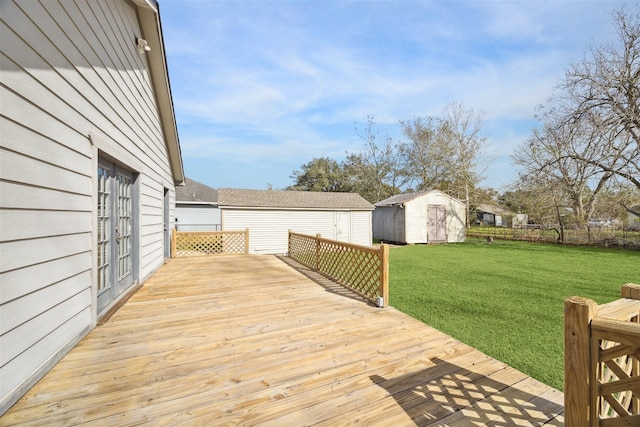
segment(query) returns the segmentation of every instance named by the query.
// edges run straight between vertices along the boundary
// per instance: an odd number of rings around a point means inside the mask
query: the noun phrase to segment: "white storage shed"
[[[381,241],[405,244],[428,243],[464,242],[466,235],[466,209],[464,203],[438,190],[423,191],[396,195],[381,201],[375,204],[376,208],[373,214],[373,236]]]
[[[288,249],[288,231],[311,235],[319,234],[325,238],[367,246],[372,245],[372,213],[374,206],[356,193],[346,193],[258,190],[218,189],[218,203],[222,216],[222,230],[229,231],[249,229],[249,253],[284,254]]]
[[[188,178],[186,178],[183,186],[176,186],[176,231],[221,231],[221,214],[218,205],[218,195],[217,190],[213,188]]]

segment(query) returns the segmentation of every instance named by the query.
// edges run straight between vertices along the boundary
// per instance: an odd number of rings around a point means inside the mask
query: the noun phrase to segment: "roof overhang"
[[[142,33],[141,37],[146,40],[151,49],[146,55],[150,69],[150,74],[155,93],[162,127],[168,152],[174,183],[180,185],[184,182],[185,177],[171,92],[160,18],[159,6],[156,0],[132,0],[137,7]]]
[[[234,210],[256,210],[254,211],[263,210],[292,211],[342,211],[346,212],[351,211],[359,211],[370,212],[374,210],[374,208],[330,208],[310,207],[281,207],[275,206],[271,207],[265,206],[256,207],[256,206],[251,207],[245,206],[234,206],[218,205],[219,209]]]
[[[189,201],[182,201],[176,200],[176,206],[179,205],[190,205],[209,206],[218,207],[218,203],[209,202]]]

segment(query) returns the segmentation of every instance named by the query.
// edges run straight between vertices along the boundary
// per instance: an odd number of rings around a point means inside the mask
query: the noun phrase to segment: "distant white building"
[[[505,216],[509,215],[509,212],[499,207],[486,204],[483,204],[478,206],[476,210],[477,216],[477,222],[483,225],[497,226],[498,227],[505,225]]]
[[[222,226],[221,221],[221,212],[218,206],[218,193],[216,189],[207,186],[191,179],[186,178],[183,186],[176,186],[176,213],[175,217],[177,231],[220,231]]]

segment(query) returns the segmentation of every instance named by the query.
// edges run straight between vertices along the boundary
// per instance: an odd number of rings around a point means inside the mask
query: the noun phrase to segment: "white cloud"
[[[175,106],[185,158],[231,159],[241,153],[237,172],[244,180],[254,172],[248,165],[255,161],[266,174],[264,162],[301,165],[315,156],[343,156],[345,151],[358,149],[352,124],[374,114],[378,123],[388,126],[417,115],[439,115],[447,104],[456,102],[485,113],[489,154],[505,159],[507,152],[528,136],[536,107],[548,97],[571,60],[579,57],[592,41],[611,37],[609,12],[618,3],[609,1],[485,1],[402,1],[244,2],[228,1],[206,2],[200,1],[162,2],[162,19]],[[256,182],[266,178],[256,175]]]

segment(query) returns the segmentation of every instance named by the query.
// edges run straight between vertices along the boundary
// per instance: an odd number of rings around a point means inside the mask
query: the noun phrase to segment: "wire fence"
[[[494,239],[557,243],[576,245],[621,248],[635,250],[640,250],[640,231],[611,226],[596,226],[583,227],[574,226],[566,227],[562,231],[560,227],[535,224],[528,224],[518,227],[511,228],[505,227],[494,227],[488,226],[472,227],[467,230],[467,236]]]

